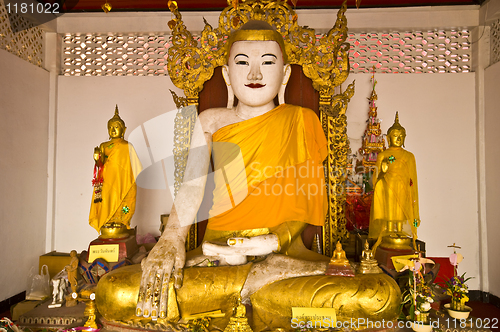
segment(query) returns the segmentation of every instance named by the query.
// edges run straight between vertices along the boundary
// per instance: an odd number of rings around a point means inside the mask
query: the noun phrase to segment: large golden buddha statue
[[[135,211],[137,189],[135,180],[142,168],[133,146],[123,139],[126,128],[124,121],[120,117],[116,105],[115,114],[108,122],[109,141],[104,142],[94,149],[94,159],[95,163],[93,184],[94,188],[89,219],[89,224],[102,233],[100,238],[117,238],[127,236],[126,230],[130,225],[130,221]]]
[[[369,227],[369,237],[378,239],[373,251],[380,242],[383,247],[399,249],[410,249],[410,235],[414,242],[417,236],[417,228],[420,223],[418,204],[418,187],[415,158],[413,154],[403,148],[406,136],[406,129],[400,125],[398,113],[396,112],[395,123],[387,130],[388,149],[378,154],[376,165],[377,173],[374,174],[374,194]]]
[[[327,206],[322,162],[328,153],[322,126],[313,111],[284,103],[284,92],[290,72],[282,36],[264,21],[250,21],[230,35],[228,42],[227,64],[222,71],[228,90],[228,107],[210,109],[201,113],[198,119],[202,131],[194,131],[191,145],[214,147],[191,149],[184,177],[190,180],[183,183],[178,192],[166,228],[158,242],[141,265],[121,268],[106,275],[98,284],[96,298],[98,309],[105,319],[127,321],[149,318],[164,324],[174,324],[180,317],[216,310],[226,313],[226,317],[212,320],[212,328],[224,329],[240,296],[244,303],[253,305],[253,331],[277,328],[291,330],[291,307],[333,307],[339,320],[363,318],[392,320],[396,318],[400,297],[399,288],[391,278],[382,274],[348,278],[323,275],[331,258],[309,251],[304,247],[300,235],[307,224],[323,225]],[[206,176],[212,154],[215,170],[222,170],[215,178],[214,201],[202,247],[185,253],[185,242],[189,229],[203,198]],[[199,267],[209,261],[219,261],[219,267]],[[232,105],[234,97],[238,98],[238,105]],[[276,106],[273,99],[277,96],[280,104]]]

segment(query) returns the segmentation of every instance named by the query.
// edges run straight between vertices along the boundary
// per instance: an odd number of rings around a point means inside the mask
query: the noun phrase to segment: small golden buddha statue
[[[241,297],[240,297],[237,304],[236,308],[235,313],[230,319],[229,323],[223,332],[253,332],[248,322],[246,315],[246,308],[241,302]]]
[[[358,273],[363,274],[383,273],[382,272],[382,270],[378,267],[378,263],[375,259],[373,253],[373,252],[369,247],[369,245],[368,240],[365,240],[364,249],[362,252],[360,265],[358,269]]]
[[[96,323],[96,311],[97,313],[95,302],[94,300],[89,300],[86,305],[86,306],[84,310],[84,316],[88,318],[84,325],[85,327],[93,329],[97,329],[98,327]]]
[[[141,164],[132,145],[123,139],[126,128],[124,121],[120,117],[116,105],[115,114],[107,123],[110,140],[102,143],[94,149],[94,158],[95,162],[93,184],[94,188],[89,219],[89,224],[102,234],[99,238],[123,238],[128,236],[127,230],[130,225],[130,221],[135,211],[137,189],[135,180],[141,169]]]
[[[345,251],[342,249],[342,245],[339,240],[336,244],[336,248],[329,263],[328,267],[325,273],[327,275],[345,276],[349,276],[354,277],[354,271],[351,266],[349,260],[347,259]]]
[[[415,240],[417,236],[417,228],[420,223],[418,204],[418,187],[415,158],[413,154],[403,149],[406,135],[406,129],[400,125],[397,111],[395,121],[387,131],[388,149],[378,154],[376,166],[373,201],[371,209],[369,232],[369,238],[378,239],[373,249],[374,252],[379,244],[385,248],[402,249],[411,249],[411,236]]]

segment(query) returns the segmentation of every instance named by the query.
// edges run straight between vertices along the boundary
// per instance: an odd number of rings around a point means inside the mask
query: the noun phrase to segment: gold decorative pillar
[[[345,208],[346,200],[346,190],[345,185],[347,177],[347,155],[349,151],[349,143],[347,135],[347,121],[346,112],[349,100],[354,94],[354,83],[351,83],[344,93],[337,94],[332,98],[320,98],[321,122],[323,126],[329,147],[329,153],[325,163],[325,178],[327,186],[328,200],[328,211],[325,224],[323,228],[323,253],[328,256],[332,256],[334,249],[334,244],[348,237],[348,233],[346,227]]]

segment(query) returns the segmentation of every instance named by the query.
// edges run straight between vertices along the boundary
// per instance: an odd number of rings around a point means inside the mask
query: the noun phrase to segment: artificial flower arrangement
[[[451,296],[451,309],[459,311],[465,311],[465,303],[469,300],[468,293],[468,287],[466,282],[472,278],[472,277],[465,278],[465,273],[460,276],[456,275],[450,278],[446,283],[446,293]]]
[[[473,277],[464,278],[466,273],[464,273],[460,276],[457,275],[458,265],[463,259],[463,256],[459,253],[456,252],[456,248],[461,248],[455,245],[455,242],[452,246],[448,246],[454,248],[454,253],[450,257],[450,262],[453,266],[454,276],[449,279],[446,283],[446,293],[451,296],[451,300],[450,309],[458,311],[470,311],[466,308],[465,303],[469,300],[468,293],[468,285],[465,283]]]
[[[417,273],[417,277],[413,279],[415,284],[413,288],[410,288],[410,293],[413,300],[410,306],[410,319],[416,321],[427,323],[430,310],[431,310],[431,305],[434,301],[433,293],[431,287],[425,283],[424,279],[421,273]],[[412,280],[410,278],[410,285],[412,284]]]
[[[394,264],[399,273],[405,270],[409,270],[409,278],[408,283],[403,292],[403,297],[402,306],[409,304],[408,313],[407,317],[402,317],[416,322],[420,322],[423,324],[428,324],[431,305],[434,301],[434,294],[430,285],[426,281],[422,272],[423,264],[428,263],[435,264],[432,260],[424,258],[423,259],[419,253],[409,256],[398,256],[401,257],[396,259]]]

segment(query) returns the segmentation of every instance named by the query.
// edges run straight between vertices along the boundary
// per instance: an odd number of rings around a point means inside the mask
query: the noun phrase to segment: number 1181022
[[[43,14],[60,14],[60,5],[57,3],[52,4],[48,3],[42,4],[44,3],[30,3],[30,4],[22,2],[18,2],[14,3],[8,3],[5,5],[9,14],[36,14],[34,13]]]
[[[499,320],[498,318],[471,318],[463,319],[447,318],[445,321],[445,325],[448,328],[464,328],[473,326],[473,327],[481,329],[481,328],[488,329],[494,329],[499,328],[498,324]]]

